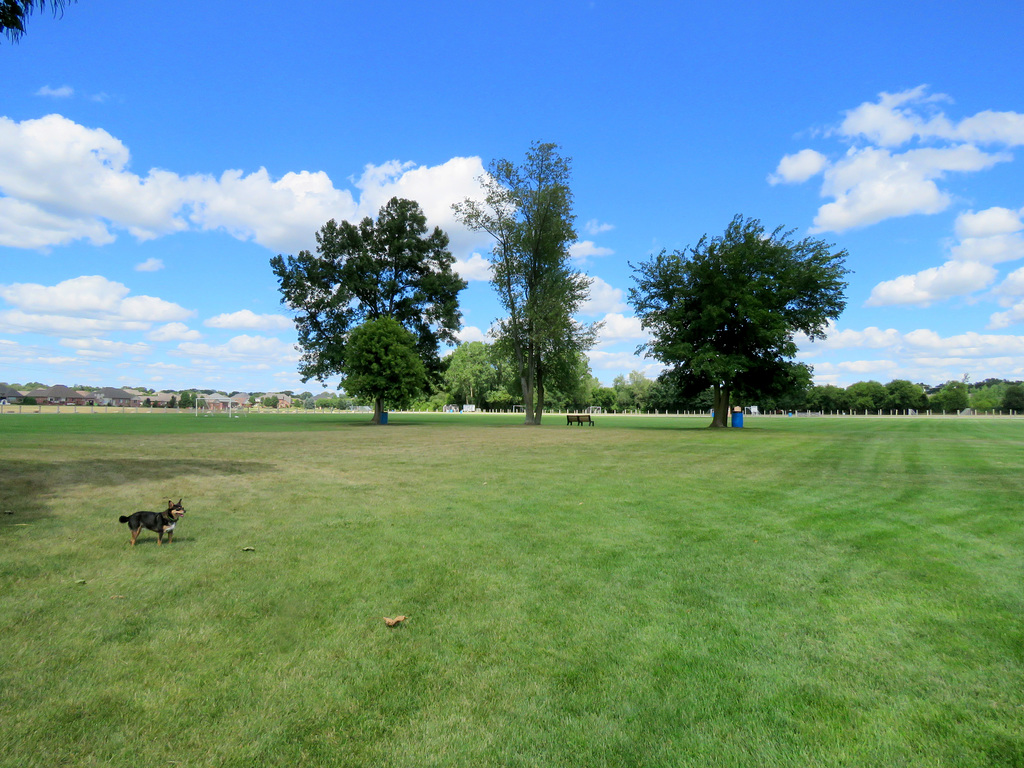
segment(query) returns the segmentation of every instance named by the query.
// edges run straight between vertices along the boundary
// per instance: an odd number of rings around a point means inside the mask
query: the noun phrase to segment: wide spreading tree
[[[533,143],[522,166],[505,159],[492,161],[486,174],[480,181],[484,191],[484,200],[468,200],[452,206],[458,219],[470,229],[487,232],[493,239],[491,282],[507,315],[497,321],[491,331],[500,349],[507,349],[514,362],[521,385],[526,424],[541,424],[546,384],[561,384],[575,374],[579,355],[593,345],[598,326],[579,323],[573,316],[589,296],[590,280],[571,264],[569,247],[575,240],[573,198],[569,186],[570,160],[559,155],[555,143]]]
[[[379,423],[389,388],[368,389],[366,382],[375,380],[354,362],[366,360],[366,355],[348,355],[347,350],[352,334],[362,323],[390,317],[410,332],[412,348],[422,364],[426,378],[437,378],[442,368],[439,352],[440,343],[454,344],[461,320],[457,296],[467,285],[453,270],[454,258],[448,249],[449,237],[439,228],[428,231],[425,217],[416,201],[395,197],[381,207],[376,221],[367,216],[359,224],[327,222],[316,235],[317,254],[303,250],[296,256],[275,256],[270,263],[279,281],[282,301],[293,310],[302,354],[298,370],[303,382],[314,379],[320,382],[333,375],[356,376],[352,385],[375,401],[373,423]],[[396,336],[377,327],[361,341],[381,340],[380,354],[404,357],[401,343],[382,343]],[[390,360],[386,363],[399,370],[406,364],[401,360]]]
[[[652,339],[639,350],[671,367],[677,381],[693,392],[712,387],[714,402],[713,428],[727,426],[731,394],[737,390],[748,396],[778,393],[792,382],[797,333],[812,339],[824,337],[829,321],[838,318],[845,306],[845,250],[836,252],[824,241],[808,238],[796,242],[780,228],[768,233],[759,221],[736,216],[721,237],[702,237],[696,246],[670,253],[663,251],[634,268],[636,286],[629,291],[630,302]]]

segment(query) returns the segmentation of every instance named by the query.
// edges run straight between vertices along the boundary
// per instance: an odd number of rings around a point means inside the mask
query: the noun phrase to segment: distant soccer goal
[[[585,409],[584,413],[599,414],[603,413],[602,406],[590,406]]]
[[[201,400],[196,403],[195,412],[195,416],[212,417],[238,418],[249,415],[249,409],[237,403],[226,404],[220,403],[209,404]]]

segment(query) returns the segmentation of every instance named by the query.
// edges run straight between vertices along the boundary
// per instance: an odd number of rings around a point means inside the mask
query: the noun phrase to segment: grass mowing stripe
[[[597,426],[522,428],[511,418],[397,416],[382,429],[331,416],[225,418],[76,416],[0,418],[9,470],[1,476],[0,527],[0,733],[6,746],[0,765],[800,765],[1015,765],[1024,760],[1024,602],[1019,505],[1021,422],[956,419],[751,419],[743,430],[708,432],[703,420],[599,417]],[[116,516],[170,497],[184,496],[188,513],[169,548],[144,537],[133,551]],[[382,616],[409,614],[405,627],[388,631]]]

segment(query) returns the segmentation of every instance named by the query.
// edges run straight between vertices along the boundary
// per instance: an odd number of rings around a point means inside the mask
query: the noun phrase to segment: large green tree
[[[813,386],[808,391],[806,400],[807,406],[810,410],[822,412],[845,411],[850,408],[850,396],[846,389],[834,385],[827,385]]]
[[[54,16],[61,15],[65,6],[75,0],[0,0],[0,32],[7,36],[13,42],[18,41],[25,32],[28,17],[36,10],[42,10],[49,4]]]
[[[966,381],[950,380],[930,399],[933,409],[945,412],[959,412],[967,408],[969,403],[969,391]]]
[[[1013,383],[1006,387],[1001,404],[1001,408],[1005,411],[1011,411],[1019,413],[1024,411],[1024,387],[1017,383]]]
[[[452,353],[443,377],[446,389],[461,403],[480,404],[485,395],[499,384],[498,371],[495,366],[489,346],[481,341],[461,343]]]
[[[731,393],[739,389],[748,395],[776,393],[792,382],[797,332],[813,339],[824,337],[829,321],[837,318],[845,307],[845,251],[832,252],[832,246],[817,239],[794,240],[780,228],[768,233],[759,221],[736,216],[721,237],[702,237],[696,246],[670,253],[663,251],[636,267],[636,286],[630,289],[630,300],[644,328],[651,333],[651,341],[638,350],[674,368],[678,380],[694,392],[711,386],[714,394],[713,427],[726,427]]]
[[[849,399],[848,408],[854,412],[876,412],[886,407],[888,395],[886,388],[880,383],[873,380],[857,382],[847,387],[847,394]]]
[[[928,399],[921,386],[904,379],[894,379],[885,385],[886,394],[884,407],[894,412],[913,410],[920,410],[927,409]]]
[[[323,382],[328,376],[349,374],[346,348],[352,331],[367,321],[390,317],[406,328],[415,340],[414,347],[429,378],[437,378],[442,368],[439,352],[440,343],[454,344],[461,320],[457,295],[467,284],[453,270],[454,258],[448,249],[449,239],[439,227],[429,231],[420,206],[412,200],[393,198],[380,209],[376,221],[367,216],[358,225],[330,220],[316,234],[317,252],[302,251],[296,256],[275,256],[270,263],[278,279],[283,302],[293,310],[302,354],[298,369],[303,382],[313,379]],[[381,399],[375,396],[374,424],[380,421]]]
[[[404,407],[423,390],[427,382],[426,370],[417,352],[415,336],[392,317],[382,316],[365,322],[352,331],[345,349],[345,377],[343,383],[345,390],[354,397],[372,399],[375,405],[375,424],[380,422],[385,402],[392,407]]]
[[[493,328],[498,347],[507,351],[514,362],[521,386],[526,424],[541,424],[546,383],[564,384],[563,378],[576,376],[578,355],[593,346],[598,326],[580,324],[573,316],[589,295],[590,279],[572,267],[568,248],[576,239],[572,195],[569,185],[571,161],[559,155],[557,144],[533,143],[522,166],[505,159],[492,161],[487,174],[480,180],[484,191],[484,200],[466,200],[453,206],[457,218],[470,229],[487,232],[493,239],[491,281],[506,314]]]

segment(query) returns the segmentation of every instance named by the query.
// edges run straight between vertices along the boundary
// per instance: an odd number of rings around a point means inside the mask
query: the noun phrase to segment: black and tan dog
[[[161,545],[164,533],[168,533],[168,542],[171,543],[176,522],[187,512],[182,505],[182,500],[176,503],[168,499],[168,509],[162,512],[138,511],[129,516],[120,516],[119,522],[128,524],[131,535],[131,545],[134,546],[140,533],[143,528],[156,532],[158,536],[158,545]]]

